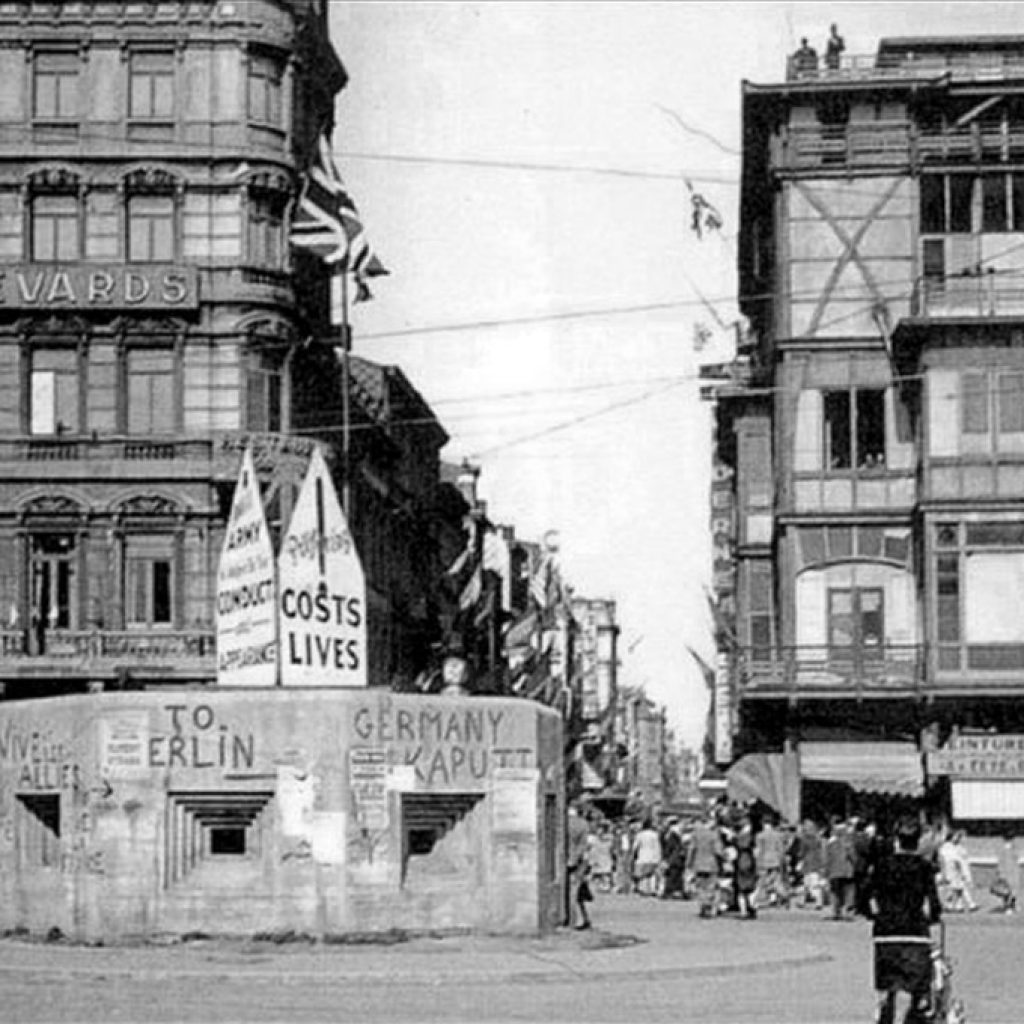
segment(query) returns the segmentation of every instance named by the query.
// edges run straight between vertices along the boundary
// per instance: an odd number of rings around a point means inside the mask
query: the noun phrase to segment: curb
[[[248,983],[338,985],[385,981],[391,985],[493,984],[500,981],[509,984],[563,983],[570,981],[612,982],[623,979],[654,980],[683,976],[706,977],[725,976],[807,966],[834,960],[829,953],[815,953],[736,963],[681,964],[675,966],[617,970],[573,963],[535,953],[517,954],[524,958],[529,957],[553,968],[532,970],[510,965],[509,969],[451,970],[427,963],[420,969],[396,969],[339,971],[336,964],[326,965],[323,970],[296,969],[267,971],[265,962],[249,967],[218,964],[208,967],[143,967],[127,968],[102,965],[0,964],[0,976],[29,974],[41,978],[104,982],[117,978],[147,983],[194,977],[210,982],[244,981]]]

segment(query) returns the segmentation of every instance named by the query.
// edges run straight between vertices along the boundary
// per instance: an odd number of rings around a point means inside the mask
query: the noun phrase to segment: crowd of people
[[[709,807],[702,820],[685,822],[672,816],[660,822],[652,817],[615,822],[591,810],[576,813],[578,839],[570,865],[575,861],[576,881],[585,883],[581,918],[589,925],[585,905],[599,892],[696,901],[704,919],[730,912],[752,920],[763,907],[803,908],[826,913],[839,922],[868,915],[871,876],[882,855],[891,850],[894,837],[883,833],[875,822],[862,817],[833,817],[826,821],[805,820],[798,827],[786,824],[762,806],[723,801]],[[919,853],[932,868],[944,911],[969,913],[979,908],[964,834],[938,822],[923,829]],[[1007,914],[1016,911],[1015,848],[1011,837],[991,891]]]

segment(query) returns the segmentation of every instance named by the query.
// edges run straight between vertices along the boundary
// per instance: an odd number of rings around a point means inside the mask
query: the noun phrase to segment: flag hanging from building
[[[373,251],[355,204],[348,192],[335,163],[328,138],[321,135],[315,156],[306,174],[293,221],[290,238],[291,244],[311,252],[342,273],[352,273],[356,287],[355,301],[364,301],[372,297],[367,280],[389,273]]]

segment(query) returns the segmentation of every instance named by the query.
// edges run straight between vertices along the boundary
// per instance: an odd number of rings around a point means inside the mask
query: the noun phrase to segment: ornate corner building
[[[873,56],[792,62],[782,83],[744,86],[739,289],[751,333],[726,377],[705,390],[715,404],[717,464],[712,494],[719,659],[715,689],[720,761],[746,760],[746,783],[795,809],[788,780],[797,779],[804,813],[843,813],[854,805],[924,795],[934,808],[966,823],[1024,818],[1024,333],[1024,36],[970,39],[884,39]]]
[[[327,324],[328,282],[314,258],[288,250],[287,224],[319,135],[333,123],[333,103],[347,76],[329,40],[325,0],[74,2],[0,3],[0,435],[0,684],[9,699],[101,688],[213,682],[216,563],[241,451],[252,444],[273,530],[281,531],[316,437],[340,447],[339,375]],[[363,448],[391,467],[393,456],[364,430]]]

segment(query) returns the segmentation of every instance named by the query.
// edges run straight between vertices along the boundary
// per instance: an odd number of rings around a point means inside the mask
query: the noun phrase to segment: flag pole
[[[352,344],[351,328],[349,320],[347,275],[343,262],[334,268],[339,290],[340,306],[340,323],[339,328],[341,347],[342,430],[342,464],[343,478],[341,499],[344,512],[351,530],[351,499],[350,462],[351,440],[350,356]]]

